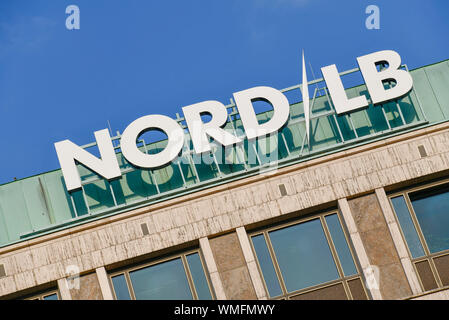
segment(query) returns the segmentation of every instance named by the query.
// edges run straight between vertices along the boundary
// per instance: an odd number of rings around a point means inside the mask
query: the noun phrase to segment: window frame
[[[429,263],[432,273],[437,284],[437,289],[444,288],[449,286],[444,286],[441,279],[433,259],[444,256],[449,255],[449,248],[438,252],[432,253],[430,251],[425,237],[418,220],[409,195],[410,194],[415,192],[427,190],[432,188],[449,184],[449,179],[445,179],[439,181],[405,189],[388,195],[388,199],[392,210],[393,211],[395,220],[399,227],[400,232],[408,253],[415,272],[418,276],[417,277],[422,289],[425,291],[422,281],[416,266],[417,263],[425,261]],[[424,252],[424,255],[420,257],[415,258],[414,259],[406,239],[391,199],[399,196],[403,196],[413,224]]]
[[[35,294],[31,296],[24,299],[25,300],[46,300],[43,298],[50,296],[54,294],[56,294],[58,299],[56,300],[61,300],[60,293],[59,295],[59,290],[55,289],[54,290],[42,292],[38,294]]]
[[[127,287],[131,300],[137,300],[133,288],[129,273],[135,271],[143,269],[166,262],[178,259],[181,259],[182,264],[193,300],[199,300],[193,277],[187,260],[187,256],[197,253],[199,255],[201,263],[211,296],[212,300],[216,299],[215,293],[210,279],[208,270],[205,264],[204,258],[200,249],[194,249],[180,253],[171,255],[161,258],[152,259],[146,262],[126,267],[108,274],[109,281],[113,294],[115,300],[118,300],[116,294],[114,285],[112,279],[114,276],[124,275]]]
[[[354,299],[348,284],[349,280],[360,279],[365,294],[368,300],[372,297],[371,296],[365,285],[364,276],[360,265],[351,242],[345,225],[339,210],[332,210],[297,219],[284,223],[276,224],[248,234],[249,241],[255,258],[258,270],[261,276],[262,280],[268,299],[273,300],[288,300],[293,297],[335,285],[340,283],[342,284],[348,300]],[[327,242],[339,276],[339,278],[334,280],[322,283],[290,292],[288,291],[284,280],[269,236],[269,232],[284,229],[299,224],[308,222],[309,221],[319,219]],[[357,273],[345,277],[343,268],[325,218],[336,213],[338,219],[352,258],[356,269]],[[282,294],[274,297],[270,296],[268,289],[259,261],[252,239],[253,237],[263,235],[275,272]]]

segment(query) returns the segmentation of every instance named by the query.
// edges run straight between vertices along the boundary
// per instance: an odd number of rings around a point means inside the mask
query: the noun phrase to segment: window
[[[201,257],[199,251],[195,251],[168,258],[160,261],[135,267],[127,270],[114,273],[110,277],[116,299],[121,300],[163,300],[167,299],[174,300],[190,300],[195,299],[208,300],[212,299],[211,287],[205,272],[205,268]]]
[[[324,214],[298,222],[271,228],[250,235],[252,245],[270,298],[283,299],[367,299],[367,295],[346,236],[337,213],[333,212]]]
[[[409,252],[422,286],[425,291],[447,286],[449,286],[449,183],[445,182],[412,189],[391,195],[390,200],[400,226],[402,234],[408,247]]]
[[[56,290],[52,291],[47,291],[44,293],[42,293],[25,298],[25,300],[60,300],[58,291]]]

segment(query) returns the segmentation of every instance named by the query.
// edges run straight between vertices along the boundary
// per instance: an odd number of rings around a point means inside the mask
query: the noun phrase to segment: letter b
[[[400,69],[401,63],[400,55],[396,52],[391,50],[385,50],[358,57],[357,59],[360,69],[366,84],[373,103],[376,104],[398,98],[408,93],[412,89],[413,83],[411,75],[406,71]],[[384,82],[392,80],[396,83],[394,87],[390,88],[384,88]],[[388,68],[380,71],[378,71],[376,65],[382,63],[388,63]]]

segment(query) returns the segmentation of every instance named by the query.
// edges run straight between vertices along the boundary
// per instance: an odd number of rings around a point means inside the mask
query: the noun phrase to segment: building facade
[[[281,90],[289,97],[291,111],[288,124],[277,134],[225,150],[218,146],[207,159],[196,159],[188,140],[179,159],[164,168],[149,170],[135,169],[120,155],[120,132],[113,138],[123,177],[109,182],[79,164],[83,189],[68,193],[60,169],[0,186],[0,299],[294,299],[449,299],[449,60],[410,71],[414,87],[406,96],[345,115],[336,115],[322,78],[308,83],[314,91],[311,101],[310,138],[306,138],[303,102],[298,101],[300,85]],[[237,132],[242,125],[232,100],[226,129]],[[147,144],[141,140],[140,149],[148,153],[161,151],[167,142]],[[348,98],[366,94],[368,88],[363,83],[346,90]],[[259,122],[270,118],[270,111],[258,115]],[[177,114],[177,121],[185,127],[185,120]],[[357,74],[358,68],[340,75]],[[83,147],[95,147],[95,143]]]

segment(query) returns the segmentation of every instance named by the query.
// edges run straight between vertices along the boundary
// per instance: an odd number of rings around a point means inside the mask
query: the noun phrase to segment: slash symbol
[[[302,91],[303,101],[304,113],[307,139],[309,147],[310,149],[310,105],[309,94],[307,76],[305,62],[304,53],[304,49],[302,52]]]

